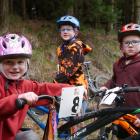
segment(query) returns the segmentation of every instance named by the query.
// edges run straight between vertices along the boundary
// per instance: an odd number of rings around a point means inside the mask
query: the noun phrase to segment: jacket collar
[[[140,62],[140,55],[138,55],[134,57],[130,57],[129,59],[125,59],[127,58],[125,57],[124,56],[120,58],[118,64],[124,66],[122,67],[126,66],[125,62],[129,60],[131,60],[129,64],[126,65],[128,65],[138,62]]]

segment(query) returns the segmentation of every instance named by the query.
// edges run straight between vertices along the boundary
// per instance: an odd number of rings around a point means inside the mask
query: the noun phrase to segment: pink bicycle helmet
[[[140,36],[140,25],[132,23],[124,25],[118,33],[118,41],[121,42],[122,42],[122,40],[125,36],[130,35],[136,35]]]
[[[7,58],[12,58],[21,57],[30,58],[32,54],[32,47],[30,43],[27,38],[21,35],[15,34],[11,34],[11,33],[0,37],[0,58],[1,60]]]

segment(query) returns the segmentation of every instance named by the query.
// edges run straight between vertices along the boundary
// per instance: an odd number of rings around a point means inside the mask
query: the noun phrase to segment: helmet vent
[[[22,41],[22,49],[24,47],[25,43],[26,42]]]
[[[15,39],[15,36],[12,36],[11,39]]]
[[[5,42],[3,40],[2,44],[5,49],[7,49],[7,46]]]
[[[128,28],[129,30],[131,27],[131,25],[129,25]]]

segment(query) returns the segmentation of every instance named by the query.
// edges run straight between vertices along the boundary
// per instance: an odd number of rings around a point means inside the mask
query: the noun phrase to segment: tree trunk
[[[135,15],[136,17],[135,16],[136,22],[136,23],[140,24],[140,0],[136,0],[135,3]]]
[[[12,14],[13,14],[13,0],[9,0],[9,13]]]
[[[108,21],[106,21],[105,25],[104,23],[105,34],[108,35],[108,33],[109,33],[112,28],[113,30],[113,23],[112,23]],[[103,1],[107,4],[105,5],[110,5],[111,6],[112,14],[114,11],[114,0],[105,0]]]
[[[1,27],[8,26],[8,25],[9,21],[8,23],[9,11],[9,0],[0,0],[0,23]]]
[[[22,0],[22,13],[23,19],[26,19],[27,18],[26,7],[26,0]]]

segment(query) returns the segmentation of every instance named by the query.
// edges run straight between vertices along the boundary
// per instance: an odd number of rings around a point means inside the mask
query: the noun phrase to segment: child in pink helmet
[[[32,55],[32,47],[30,43],[27,38],[22,35],[14,34],[7,34],[5,35],[0,37],[0,91],[0,140],[39,140],[39,139],[36,133],[30,130],[26,131],[20,131],[27,112],[29,105],[35,104],[36,103],[38,99],[38,95],[42,94],[41,93],[50,95],[55,96],[60,96],[61,94],[61,90],[63,87],[70,86],[65,84],[45,83],[40,83],[33,81],[29,80],[25,80],[24,76],[25,77],[28,71],[29,59]],[[19,111],[15,103],[15,102],[17,98],[21,98],[27,100],[27,106],[20,110]]]

